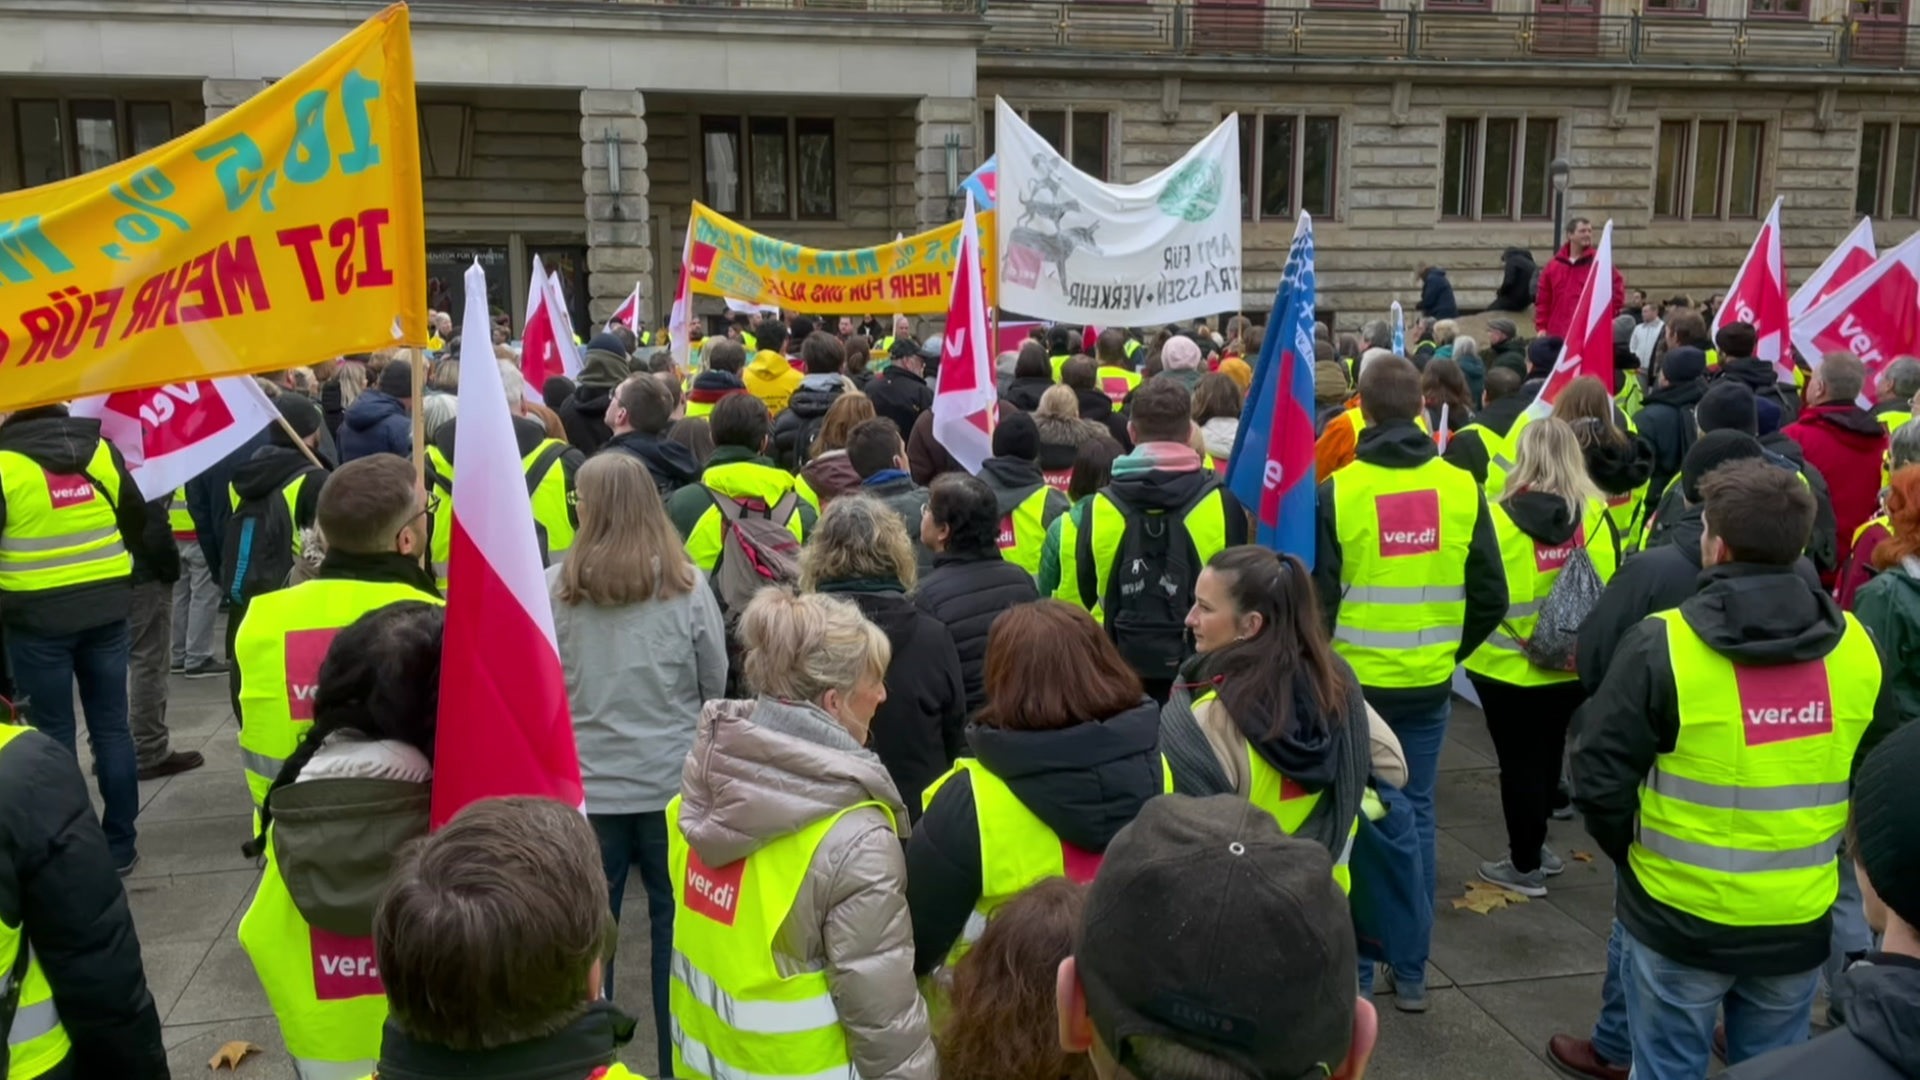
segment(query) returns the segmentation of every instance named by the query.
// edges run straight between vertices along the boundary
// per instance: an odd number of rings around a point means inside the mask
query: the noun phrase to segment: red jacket
[[[1569,243],[1562,246],[1540,275],[1537,288],[1535,318],[1539,334],[1567,337],[1581,291],[1592,271],[1595,249],[1590,248],[1577,260],[1571,256]],[[1624,281],[1617,268],[1612,271],[1612,298],[1607,310],[1609,319],[1624,305]]]
[[[1850,551],[1855,532],[1879,511],[1880,471],[1888,440],[1884,430],[1873,416],[1851,402],[1806,407],[1796,422],[1785,427],[1784,433],[1801,446],[1807,461],[1823,474],[1829,486],[1836,525],[1835,551]]]

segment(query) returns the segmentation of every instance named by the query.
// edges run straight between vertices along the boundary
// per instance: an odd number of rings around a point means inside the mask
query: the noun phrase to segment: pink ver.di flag
[[[629,296],[614,313],[607,325],[624,325],[637,336],[641,330],[641,305],[639,284],[637,280]]]
[[[1796,321],[1815,305],[1826,298],[1871,266],[1878,258],[1871,218],[1864,217],[1791,297],[1789,303],[1789,316]]]
[[[449,593],[444,635],[431,819],[436,828],[476,799],[513,795],[547,797],[578,808],[584,799],[569,705],[529,497],[497,365],[481,363],[463,369],[459,394],[460,436],[455,448],[454,473],[463,478],[454,490],[449,574],[462,587]],[[467,301],[463,335],[487,334],[484,276],[476,261],[466,275]]]
[[[1608,220],[1596,247],[1591,270],[1581,291],[1567,337],[1555,365],[1546,378],[1537,397],[1524,414],[1525,419],[1538,419],[1549,414],[1561,390],[1581,376],[1596,376],[1612,393],[1614,367],[1611,298],[1611,285],[1613,273],[1612,242],[1613,223]]]
[[[1803,314],[1793,324],[1794,345],[1816,370],[1825,354],[1843,350],[1861,359],[1869,375],[1863,396],[1869,404],[1880,371],[1899,356],[1920,353],[1920,234],[1914,234]]]
[[[992,346],[987,336],[986,310],[982,294],[975,211],[970,192],[960,233],[961,238],[951,290],[941,364],[933,407],[933,433],[937,441],[970,473],[978,472],[983,462],[992,455],[991,438],[997,394],[993,377]]]
[[[102,434],[119,449],[144,500],[152,501],[170,494],[238,448],[279,417],[278,411],[251,376],[237,376],[128,391],[74,400],[69,410],[73,416],[99,420]]]
[[[1779,221],[1781,200],[1777,197],[1715,317],[1711,330],[1716,337],[1723,326],[1735,322],[1745,322],[1754,328],[1757,340],[1755,356],[1774,365],[1779,383],[1792,384],[1795,372],[1789,341],[1789,309]]]

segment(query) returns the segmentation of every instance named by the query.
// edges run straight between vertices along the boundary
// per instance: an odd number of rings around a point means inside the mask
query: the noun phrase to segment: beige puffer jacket
[[[824,970],[849,1043],[853,1065],[863,1080],[936,1080],[938,1068],[926,1007],[914,981],[912,929],[905,896],[906,869],[902,843],[909,817],[880,759],[860,747],[828,714],[812,706],[762,699],[755,701],[714,701],[706,704],[683,774],[680,826],[691,847],[711,866],[741,860],[769,842],[859,802],[873,800],[892,806],[894,821],[870,806],[845,816],[826,834],[775,945],[775,963],[783,975]]]

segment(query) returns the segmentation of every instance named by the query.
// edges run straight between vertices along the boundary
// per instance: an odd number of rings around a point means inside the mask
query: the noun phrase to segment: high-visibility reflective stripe
[[[1505,617],[1509,619],[1517,619],[1535,616],[1539,612],[1541,601],[1536,600],[1510,605]]]
[[[445,561],[435,561],[431,563],[432,573],[439,579],[446,579],[450,563]]]
[[[962,932],[961,941],[968,945],[972,945],[983,935],[987,926],[987,917],[976,910],[970,913]]]
[[[49,999],[32,1004],[19,1006],[15,1014],[13,1024],[8,1034],[8,1046],[19,1046],[53,1032],[61,1024],[53,999]]]
[[[17,556],[0,563],[0,571],[19,573],[32,570],[47,569],[111,559],[127,554],[121,541],[116,540],[109,545],[56,556]],[[61,546],[72,546],[72,540],[63,539]]]
[[[1714,784],[1675,775],[1655,768],[1649,772],[1647,787],[1660,795],[1711,808],[1750,811],[1789,811],[1821,809],[1845,804],[1850,796],[1849,784],[1844,782],[1786,785],[1763,787],[1742,787]]]
[[[801,1033],[839,1024],[839,1015],[830,994],[793,1001],[741,1001],[728,994],[713,977],[700,969],[684,954],[676,950],[671,958],[671,972],[699,1002],[713,1011],[729,1029],[750,1034],[777,1035]]]
[[[858,1074],[851,1063],[813,1074],[760,1074],[737,1068],[717,1058],[708,1047],[686,1033],[678,1019],[673,1018],[671,1035],[674,1044],[685,1064],[696,1073],[715,1080],[859,1080]]]
[[[1347,866],[1350,862],[1357,836],[1357,821],[1356,827],[1349,830],[1345,843],[1336,862],[1336,866]]]
[[[277,778],[284,765],[284,760],[241,747],[240,752],[244,769],[270,779]]]
[[[49,537],[30,537],[24,538],[8,536],[0,539],[0,551],[17,552],[49,551],[102,541],[119,535],[117,526],[109,526],[98,529]]]
[[[1417,631],[1378,631],[1342,626],[1337,629],[1336,638],[1351,646],[1376,649],[1413,648],[1449,644],[1457,645],[1461,639],[1461,630],[1458,626],[1425,628]]]
[[[1524,653],[1525,647],[1515,638],[1502,629],[1497,629],[1483,642],[1486,647],[1503,650]]]
[[[1727,847],[1687,841],[1643,825],[1639,830],[1638,843],[1646,850],[1684,864],[1724,873],[1752,873],[1811,869],[1828,865],[1835,859],[1842,833],[1838,831],[1819,843],[1802,847],[1775,851],[1762,851]]]
[[[295,1057],[294,1062],[298,1076],[303,1080],[359,1080],[370,1075],[378,1062],[365,1059],[354,1061],[332,1061]]]
[[[1347,589],[1342,595],[1342,602],[1405,605],[1417,605],[1462,602],[1465,598],[1465,586],[1367,586],[1355,585]]]

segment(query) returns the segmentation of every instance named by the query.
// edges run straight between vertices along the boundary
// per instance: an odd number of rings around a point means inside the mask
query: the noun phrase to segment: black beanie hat
[[[1920,773],[1920,725],[1905,723],[1869,753],[1855,777],[1852,801],[1856,857],[1876,893],[1891,911],[1910,926],[1920,926],[1920,798],[1912,779]]]
[[[399,399],[409,399],[412,395],[412,370],[408,361],[395,358],[382,369],[378,379],[377,390]]]
[[[1745,432],[1722,429],[1705,433],[1688,451],[1683,460],[1681,478],[1683,493],[1688,502],[1697,504],[1703,501],[1699,486],[1702,479],[1714,469],[1733,461],[1763,458],[1764,450],[1754,436]]]
[[[322,415],[318,406],[303,395],[292,391],[284,391],[274,399],[279,413],[302,439],[308,438],[318,431],[322,423]],[[292,446],[285,428],[275,424],[272,429],[272,440],[282,445]]]
[[[1529,378],[1544,376],[1550,372],[1557,361],[1565,340],[1559,336],[1543,335],[1534,339],[1528,346],[1526,352]]]
[[[1661,361],[1661,370],[1669,384],[1678,385],[1703,378],[1706,371],[1706,359],[1703,351],[1693,346],[1682,346],[1668,350]]]
[[[1734,379],[1723,378],[1714,382],[1697,404],[1695,410],[1696,420],[1702,434],[1720,430],[1730,430],[1752,435],[1758,435],[1758,416],[1754,393],[1748,386]]]
[[[1036,423],[1026,412],[1008,409],[1000,418],[993,431],[991,446],[994,456],[1014,458],[1029,461],[1036,461],[1039,455],[1040,441]]]

